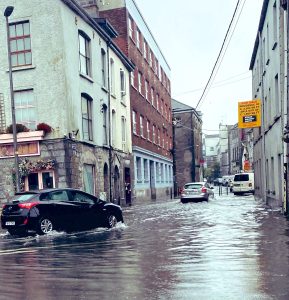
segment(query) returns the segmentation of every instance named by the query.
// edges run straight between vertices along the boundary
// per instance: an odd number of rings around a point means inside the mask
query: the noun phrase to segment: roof
[[[201,123],[202,121],[201,117],[202,115],[201,111],[198,111],[194,108],[179,101],[174,99],[171,99],[172,111],[173,114],[176,113],[193,112],[197,117],[200,121]]]

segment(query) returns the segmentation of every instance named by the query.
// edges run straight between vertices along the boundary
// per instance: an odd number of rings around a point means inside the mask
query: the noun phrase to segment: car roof
[[[18,192],[14,194],[16,195],[33,194],[40,194],[48,192],[57,191],[69,190],[74,191],[82,191],[78,189],[68,188],[48,188],[50,189],[46,189],[36,190],[28,191]]]
[[[188,182],[190,183],[186,183],[185,185],[190,184],[205,184],[207,182]]]

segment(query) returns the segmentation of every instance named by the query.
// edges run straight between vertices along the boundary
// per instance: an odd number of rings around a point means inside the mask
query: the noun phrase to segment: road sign
[[[259,99],[255,99],[257,100],[254,100],[238,102],[238,128],[246,128],[261,127],[261,100]]]

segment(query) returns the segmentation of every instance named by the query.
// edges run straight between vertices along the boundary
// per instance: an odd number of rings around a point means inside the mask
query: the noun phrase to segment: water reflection
[[[208,202],[182,204],[176,200],[132,207],[124,209],[125,224],[111,230],[101,229],[80,233],[69,234],[56,232],[46,236],[32,236],[15,239],[0,231],[0,299],[207,299],[289,299],[287,286],[289,269],[288,256],[288,224],[285,218],[278,213],[267,211],[261,202],[255,201],[252,196],[238,197],[224,195]]]

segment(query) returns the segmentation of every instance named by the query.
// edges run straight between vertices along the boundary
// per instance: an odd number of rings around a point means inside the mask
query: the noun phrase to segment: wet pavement
[[[0,231],[0,299],[121,299],[162,299],[166,300],[191,299],[204,300],[272,299],[289,300],[289,255],[288,246],[289,242],[288,221],[280,213],[266,209],[261,201],[257,201],[251,196],[234,196],[230,194],[216,197],[208,202],[181,204],[177,199],[129,207],[124,209],[125,224],[111,230],[97,229],[92,231],[72,234],[60,233],[55,232],[47,236],[31,236],[23,238],[12,238],[5,231]]]

